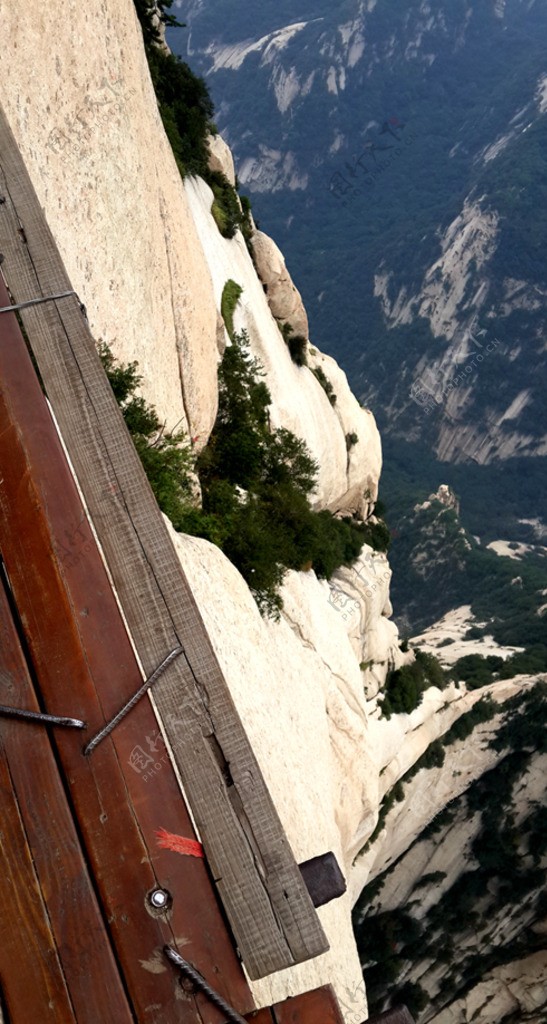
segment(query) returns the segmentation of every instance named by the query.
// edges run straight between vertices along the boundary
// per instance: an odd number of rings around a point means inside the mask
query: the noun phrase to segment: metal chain
[[[130,699],[104,727],[92,738],[84,748],[83,753],[88,757],[101,741],[109,735],[138,702],[151,686],[156,682],[159,677],[178,656],[183,653],[183,647],[177,647],[166,657],[139,689]]]
[[[49,296],[41,297],[29,300],[16,304],[4,307],[0,307],[0,313],[16,311],[46,302],[51,301],[56,301],[62,298],[69,297],[74,295],[79,300],[76,292],[72,290]]]
[[[35,712],[23,709],[14,708],[10,706],[0,705],[0,716],[10,717],[33,723],[77,728],[82,729],[86,727],[86,723],[80,720],[68,717],[61,717],[39,712]]]
[[[181,973],[193,983],[197,989],[204,993],[212,1004],[218,1008],[232,1024],[248,1024],[248,1022],[232,1007],[210,986],[199,972],[175,950],[167,944],[163,950],[164,954],[170,961],[175,966],[181,971]]]

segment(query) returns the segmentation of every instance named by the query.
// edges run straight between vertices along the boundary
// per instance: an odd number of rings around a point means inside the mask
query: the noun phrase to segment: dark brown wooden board
[[[247,1016],[248,1024],[345,1024],[334,990],[330,984],[321,987],[277,1003],[270,1007],[263,1008]]]
[[[236,710],[187,581],[103,371],[76,299],[69,298],[22,311],[22,317],[43,379],[109,567],[129,627],[146,675],[150,674],[172,649],[182,644],[185,654],[174,662],[155,686],[154,695],[205,848],[213,876],[249,975],[256,979],[326,951],[328,944]],[[16,302],[70,290],[70,283],[3,112],[0,112],[0,192],[6,200],[0,207],[0,250],[5,256],[2,270]],[[99,748],[91,759],[108,757]]]
[[[331,985],[326,985],[276,1004],[272,1008],[275,1024],[345,1024],[334,990]]]
[[[191,839],[195,834],[171,764],[160,741],[158,726],[149,701],[145,699],[90,759],[83,756],[83,734],[56,730],[55,740],[70,792],[71,801],[108,923],[122,973],[140,1022],[218,1024],[223,1015],[202,998],[184,994],[176,974],[161,956],[163,943],[175,945],[241,1013],[254,1005],[204,862],[159,848],[154,831],[160,827]],[[14,316],[0,313],[0,544],[46,711],[88,721],[88,737],[140,686],[141,678],[119,611],[60,443]],[[170,914],[154,916],[146,902],[146,894],[158,884],[174,896]],[[132,755],[137,747],[156,758],[145,774],[134,769]],[[0,307],[8,303],[6,288],[0,282]]]
[[[0,717],[0,972],[3,994],[10,1018],[14,1023],[31,1021],[88,1024],[128,1024],[135,1020],[130,1010],[70,812],[47,731],[42,726]],[[3,587],[0,581],[0,703],[32,711],[40,711]]]

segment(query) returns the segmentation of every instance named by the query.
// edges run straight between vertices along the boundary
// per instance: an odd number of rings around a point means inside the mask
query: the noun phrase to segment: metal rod
[[[214,1005],[225,1015],[226,1019],[234,1024],[247,1024],[247,1021],[232,1007],[210,986],[199,972],[175,950],[167,944],[163,949],[165,955],[173,965],[177,967],[185,977],[192,981],[196,988],[205,994],[209,1000]]]
[[[139,689],[119,711],[88,743],[84,748],[83,752],[85,756],[91,754],[98,744],[112,732],[119,723],[133,708],[147,691],[152,686],[171,663],[176,658],[183,653],[183,647],[177,647],[165,658],[146,681],[142,685]]]
[[[79,298],[74,290],[58,294],[29,300],[16,304],[4,307],[0,307],[0,313],[11,312],[15,311],[50,301],[55,301],[59,299],[75,295],[79,302]]]
[[[68,717],[63,717],[21,709],[0,705],[0,716],[10,717],[33,723],[47,725],[52,725],[82,729],[86,727],[86,723],[80,720]]]

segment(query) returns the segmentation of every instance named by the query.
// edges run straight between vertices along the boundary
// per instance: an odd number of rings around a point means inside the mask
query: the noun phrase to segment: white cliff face
[[[246,330],[252,351],[265,371],[265,380],[272,396],[271,419],[273,426],[283,426],[303,438],[319,465],[317,504],[335,511],[353,502],[360,509],[375,499],[381,466],[381,449],[379,435],[372,414],[361,408],[350,390],[345,375],[329,357],[317,354],[316,360],[324,365],[327,376],[332,376],[337,396],[336,406],[332,406],[321,386],[309,368],[295,366],[270,308],[268,299],[241,235],[229,240],[222,238],[211,215],[212,192],[201,179],[193,178],[185,182],[184,191],[208,267],[215,303],[219,311],[223,288],[229,279],[234,280],[243,290],[234,315],[234,327],[237,332]],[[272,289],[282,278],[282,287],[295,304],[307,332],[307,319],[300,300],[276,246],[259,233],[263,272],[265,276],[264,251],[273,253]],[[354,432],[359,436],[358,450],[349,460],[345,435]]]
[[[200,539],[174,534],[174,539],[216,651],[297,859],[301,861],[332,849],[344,871],[345,840],[360,818],[364,802],[373,815],[376,798],[364,781],[375,771],[366,750],[367,725],[359,666],[347,636],[342,618],[329,602],[329,585],[318,581],[313,573],[290,573],[282,592],[285,606],[279,625],[262,619],[247,586],[233,566],[216,547]],[[254,993],[262,1005],[331,981],[342,995],[346,985],[356,989],[362,978],[351,925],[349,895],[319,910],[332,949],[319,958],[253,984]],[[348,761],[358,753],[360,770],[348,778]]]
[[[538,916],[547,859],[544,848],[538,857],[529,844],[530,826],[544,802],[544,785],[547,756],[536,752],[507,788],[506,763],[498,770],[495,765],[500,754],[488,749],[488,742],[497,727],[496,719],[476,729],[473,739],[450,747],[450,762],[437,769],[421,770],[405,787],[404,801],[393,808],[386,821],[398,817],[402,827],[396,832],[398,839],[408,818],[422,802],[432,809],[449,774],[463,779],[461,799],[456,798],[429,830],[415,838],[408,832],[406,846],[394,848],[381,834],[376,841],[387,869],[358,915],[366,930],[368,919],[408,911],[420,933],[420,941],[411,957],[405,956],[404,941],[398,951],[401,974],[397,983],[419,984],[426,998],[419,1019],[427,1024],[468,1024],[475,1022],[543,1021],[545,1008],[545,950],[541,948],[546,922]],[[505,829],[513,830],[517,860],[509,871],[499,857]],[[476,795],[469,804],[466,793],[488,768],[493,769],[488,797]],[[484,853],[490,849],[498,852],[498,856],[485,881]],[[534,687],[535,681],[512,681],[515,694]],[[504,805],[500,815],[491,815],[497,801]],[[367,964],[374,960],[373,948],[364,953]],[[480,964],[490,959],[490,965],[481,975]],[[527,873],[531,882],[523,891],[522,882]],[[503,704],[510,693],[501,694]]]
[[[405,327],[420,317],[428,321],[432,335],[438,342],[438,350],[428,350],[415,364],[410,396],[424,407],[443,409],[444,415],[439,425],[435,449],[440,461],[458,462],[469,458],[479,464],[520,455],[541,456],[547,452],[547,436],[524,432],[520,427],[520,414],[534,399],[534,388],[512,391],[505,410],[488,405],[479,419],[470,412],[474,399],[474,385],[478,375],[488,374],[495,361],[502,356],[510,363],[521,355],[520,345],[510,348],[495,336],[497,318],[506,318],[516,311],[540,311],[545,305],[545,293],[540,287],[508,277],[503,282],[504,295],[501,302],[491,302],[489,264],[498,244],[499,217],[495,210],[483,210],[480,200],[465,200],[461,214],[449,225],[441,241],[442,254],[428,269],[419,287],[411,293],[403,286],[394,294],[390,270],[384,267],[375,277],[375,295],[380,301],[388,329]],[[406,398],[398,395],[389,413],[396,420],[407,407]],[[489,155],[492,160],[501,149]],[[479,317],[485,325],[479,330]]]
[[[463,998],[452,1004],[445,1010],[431,1018],[431,1024],[468,1024],[472,1021],[480,1020],[480,1024],[496,1024],[507,1019],[525,1020],[529,1024],[543,1024],[547,1005],[547,951],[541,950],[536,953],[492,970]]]
[[[451,744],[443,767],[421,770],[405,784],[405,799],[395,803],[387,818],[385,827],[370,848],[360,854],[357,848],[352,877],[353,895],[356,900],[366,883],[376,877],[407,850],[427,825],[448,803],[467,789],[471,783],[495,765],[502,756],[486,745],[499,726],[504,703],[534,684],[527,676],[468,692],[452,684],[442,691],[432,687],[424,693],[422,704],[409,715],[402,714],[376,721],[370,731],[371,752],[382,773],[380,783],[380,800],[415,763],[433,741],[443,736],[455,721],[489,692],[500,706],[500,713],[490,722],[475,729],[472,739]],[[383,904],[387,907],[404,904],[413,884],[420,875],[421,866],[409,883],[408,893],[401,895],[399,878],[394,896],[390,899],[390,878],[382,894]],[[456,859],[461,870],[462,858],[460,849]]]
[[[9,0],[0,0],[5,39],[10,41],[10,76],[1,76],[0,97],[75,289],[85,303],[94,337],[108,343],[120,359],[137,359],[147,395],[169,427],[178,422],[192,435],[208,435],[216,414],[217,311],[204,258],[181,186],[180,177],[160,121],[133,4],[127,0],[94,1],[82,6],[63,1],[43,8],[14,6]]]

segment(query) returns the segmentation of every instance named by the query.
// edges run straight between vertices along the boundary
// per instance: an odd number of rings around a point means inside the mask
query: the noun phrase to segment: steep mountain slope
[[[281,243],[307,303],[313,337],[343,363],[358,394],[372,407],[385,434],[424,444],[437,459],[483,465],[502,458],[514,473],[544,476],[547,428],[542,397],[546,374],[546,237],[547,67],[544,54],[547,8],[536,0],[416,0],[404,5],[388,0],[349,0],[343,6],[265,3],[252,15],[246,5],[232,3],[227,18],[223,3],[194,1],[183,7],[188,29],[171,32],[171,40],[206,76],[218,104],[218,125],[233,145],[240,182],[252,193],[256,210]]]
[[[497,684],[483,692],[475,710],[492,701],[492,721],[483,726],[469,714],[466,719],[475,730],[473,745],[463,739],[464,717],[444,737],[429,765],[403,776],[401,800],[386,817],[385,828],[390,838],[390,858],[387,862],[379,839],[362,856],[368,860],[374,880],[363,890],[355,912],[356,929],[370,1001],[379,1009],[391,1001],[387,994],[394,984],[421,1021],[442,1024],[478,1020],[483,1024],[505,1020],[542,1023],[546,1007],[545,893],[544,884],[547,855],[546,811],[544,801],[545,746],[544,739],[546,677],[544,682],[516,695],[511,684]],[[433,794],[454,785],[454,775],[465,786],[440,813],[435,813]],[[413,827],[416,811],[422,818],[424,802],[431,812],[426,828],[417,832]]]
[[[398,620],[406,635],[413,636],[447,613],[469,601],[476,622],[481,622],[481,629],[476,629],[478,635],[493,635],[497,643],[524,646],[544,642],[547,637],[544,618],[545,598],[547,591],[547,546],[536,538],[526,543],[510,541],[498,535],[494,538],[472,534],[463,527],[457,498],[448,486],[443,485],[398,522],[393,548],[393,564],[405,570],[395,577],[392,596],[398,610]]]

